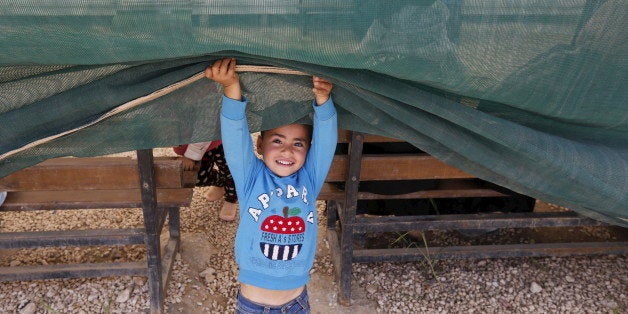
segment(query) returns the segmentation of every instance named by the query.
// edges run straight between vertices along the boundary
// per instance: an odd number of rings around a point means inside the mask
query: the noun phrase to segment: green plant
[[[435,260],[432,259],[430,254],[429,249],[425,235],[426,234],[422,231],[421,230],[421,234],[425,248],[425,253],[421,252],[423,255],[425,260],[429,267],[431,272],[434,279],[438,279],[438,277],[436,274],[434,266],[435,266]]]
[[[389,245],[391,247],[397,243],[403,243],[404,248],[417,248],[423,256],[425,258],[420,262],[427,264],[427,266],[434,279],[438,279],[435,269],[436,259],[432,258],[432,254],[430,252],[425,234],[423,231],[420,232],[424,246],[424,250],[422,250],[418,242],[410,239],[406,236],[410,233],[407,231],[403,233],[396,232],[397,236]]]
[[[107,314],[110,314],[111,312],[111,305],[113,301],[113,300],[111,297],[105,305],[104,304],[103,312]]]
[[[37,304],[41,307],[46,308],[46,310],[50,313],[58,313],[58,311],[57,311],[51,307],[49,303],[45,302],[43,299],[39,299],[38,301],[37,299]]]
[[[405,237],[410,233],[408,232],[402,233],[396,232],[397,236],[391,243],[390,241],[389,247],[391,247],[395,244],[399,242],[403,242],[403,246],[407,247],[412,245],[414,241],[410,240],[409,240]]]
[[[435,211],[436,215],[440,215],[440,213],[437,205],[434,199],[433,198],[429,198],[429,201],[433,207]]]

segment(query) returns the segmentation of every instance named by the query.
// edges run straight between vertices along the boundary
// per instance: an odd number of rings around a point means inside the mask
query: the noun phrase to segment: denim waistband
[[[257,303],[247,299],[238,291],[236,309],[236,313],[249,314],[255,313],[266,314],[300,313],[310,313],[310,308],[309,301],[306,287],[301,294],[292,300],[282,305],[270,306]]]

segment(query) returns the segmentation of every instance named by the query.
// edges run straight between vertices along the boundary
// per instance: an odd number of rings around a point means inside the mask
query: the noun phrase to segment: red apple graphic
[[[288,217],[289,208],[284,206],[283,211],[283,217],[278,215],[273,215],[266,218],[263,222],[261,226],[262,230],[266,232],[281,234],[296,234],[301,233],[305,231],[305,224],[302,218],[296,216]],[[299,212],[301,210],[295,209]]]
[[[273,215],[268,217],[262,222],[261,227],[262,231],[274,234],[283,235],[290,235],[304,233],[305,229],[305,223],[303,219],[297,216],[300,211],[298,208],[293,208],[290,212],[293,216],[289,217],[289,207],[283,207],[283,217],[278,215]],[[266,258],[273,260],[280,260],[287,261],[296,257],[300,251],[303,243],[284,243],[283,241],[279,241],[280,243],[260,242],[260,249]]]

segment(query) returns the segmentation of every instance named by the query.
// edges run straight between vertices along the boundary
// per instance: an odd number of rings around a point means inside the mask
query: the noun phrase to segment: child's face
[[[292,124],[265,131],[263,136],[258,137],[257,144],[257,152],[263,156],[263,160],[266,166],[275,174],[281,177],[289,176],[296,172],[302,167],[305,162],[307,153],[310,145],[310,136],[309,131],[304,125],[298,124]]]

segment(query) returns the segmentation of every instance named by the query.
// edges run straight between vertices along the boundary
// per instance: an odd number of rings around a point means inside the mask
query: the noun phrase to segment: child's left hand
[[[332,83],[324,79],[319,77],[313,76],[313,86],[312,90],[315,95],[316,104],[321,105],[329,99],[331,91],[333,87]]]

